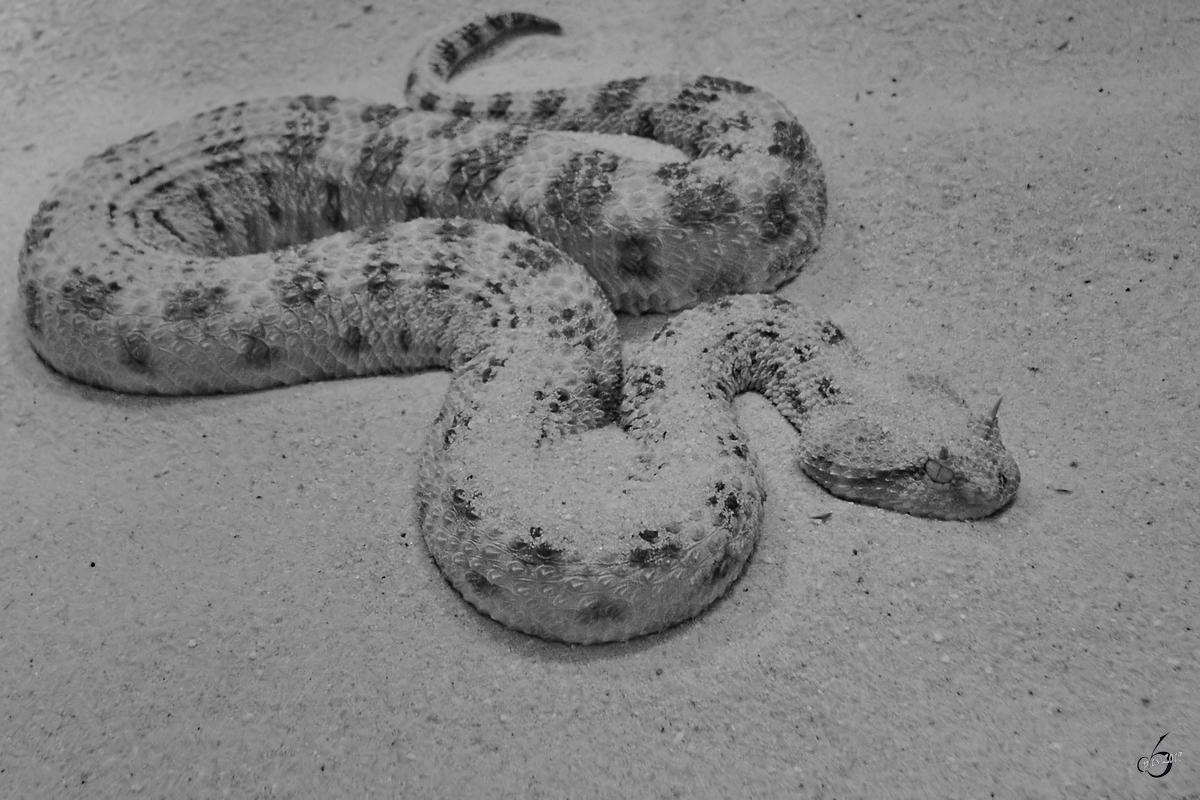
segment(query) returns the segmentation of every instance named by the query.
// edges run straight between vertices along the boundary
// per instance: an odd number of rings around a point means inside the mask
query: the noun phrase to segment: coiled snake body
[[[448,93],[445,83],[459,65],[507,34],[558,27],[530,14],[499,14],[470,23],[424,48],[408,81],[409,108],[309,96],[225,106],[118,145],[84,163],[41,205],[26,235],[18,271],[28,336],[39,356],[67,377],[116,391],[179,394],[243,391],[321,379],[444,367],[454,375],[430,436],[417,487],[419,523],[431,553],[451,584],[472,604],[507,626],[546,638],[585,643],[620,640],[663,629],[703,611],[740,575],[761,528],[764,494],[758,468],[729,402],[742,391],[763,392],[799,432],[798,465],[835,495],[919,515],[953,519],[987,516],[1013,499],[1020,473],[1000,441],[996,412],[977,418],[940,382],[903,376],[891,381],[864,364],[837,327],[782,299],[763,295],[794,276],[817,245],[827,202],[820,165],[804,129],[780,103],[755,88],[724,78],[636,78],[585,89],[470,97]],[[556,131],[623,133],[655,139],[683,150],[687,161],[652,164],[586,145]],[[635,312],[681,310],[647,345],[623,358],[612,309]]]

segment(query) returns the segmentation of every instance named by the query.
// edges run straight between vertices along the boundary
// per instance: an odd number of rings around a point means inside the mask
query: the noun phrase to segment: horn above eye
[[[993,426],[997,424],[997,415],[1003,398],[1001,395],[997,400],[992,408],[986,418],[987,423]]]

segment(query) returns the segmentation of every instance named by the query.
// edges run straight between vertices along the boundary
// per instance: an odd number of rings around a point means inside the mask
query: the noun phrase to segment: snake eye
[[[924,467],[924,471],[928,478],[935,483],[942,484],[950,483],[955,477],[954,470],[947,466],[944,462],[949,459],[949,449],[943,446],[939,452],[938,459],[931,458],[926,461]]]

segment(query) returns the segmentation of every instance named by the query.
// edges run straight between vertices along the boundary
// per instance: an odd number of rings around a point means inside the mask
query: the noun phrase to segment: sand
[[[822,250],[782,295],[821,306],[876,360],[945,376],[981,411],[1002,394],[1001,430],[1024,475],[1017,503],[994,519],[970,523],[922,520],[836,501],[795,471],[790,427],[759,397],[742,397],[738,408],[768,477],[767,525],[751,565],[726,598],[691,623],[628,644],[594,647],[555,645],[506,630],[475,612],[439,576],[415,530],[412,496],[421,444],[448,383],[443,373],[337,382],[238,396],[169,400],[130,397],[82,388],[49,372],[23,340],[15,277],[22,230],[58,177],[91,153],[178,117],[242,98],[311,92],[400,102],[408,61],[425,32],[472,12],[465,3],[9,0],[0,11],[0,797],[241,797],[908,797],[1081,798],[1200,797],[1200,642],[1195,598],[1200,587],[1200,379],[1197,374],[1200,237],[1200,14],[1189,0],[1137,3],[786,2],[537,2],[523,7],[561,20],[566,35],[516,42],[460,80],[464,88],[548,87],[672,70],[732,76],[776,93],[805,123],[826,166],[832,211]],[[1136,765],[1157,747],[1180,756],[1167,775],[1152,779]],[[654,319],[622,322],[629,337],[643,336]]]

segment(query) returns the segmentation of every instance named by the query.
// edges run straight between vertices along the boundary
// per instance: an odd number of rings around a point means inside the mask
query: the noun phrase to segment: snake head
[[[897,508],[912,514],[948,519],[970,519],[988,516],[1008,505],[1015,496],[1020,482],[1020,469],[1001,441],[997,416],[999,405],[999,400],[989,414],[973,422],[969,428],[977,437],[960,445],[954,450],[943,444],[935,455],[927,456],[913,484],[913,492],[924,498],[919,508]]]
[[[852,405],[835,405],[816,413],[801,433],[800,467],[834,496],[919,516],[943,519],[976,519],[994,514],[1013,500],[1021,480],[1018,466],[1001,441],[998,418],[999,401],[986,416],[971,415],[964,402],[940,382],[910,377],[902,397],[876,402],[864,396]]]

